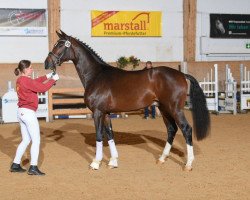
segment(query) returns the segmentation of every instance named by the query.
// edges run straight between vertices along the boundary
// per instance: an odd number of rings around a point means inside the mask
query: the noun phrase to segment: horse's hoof
[[[192,171],[192,166],[187,166],[187,164],[184,168],[184,171],[188,172]]]
[[[110,160],[108,164],[109,169],[111,169],[118,168],[118,159],[116,158],[110,158]]]
[[[92,163],[90,165],[90,169],[93,170],[98,170],[100,166],[101,161],[100,161],[93,159]]]
[[[156,164],[164,164],[165,162],[165,160],[161,160],[159,158],[156,162]]]
[[[168,156],[161,155],[157,161],[156,160],[156,164],[164,164],[165,162],[165,158]]]
[[[119,167],[118,166],[108,165],[109,170],[110,169],[114,169]]]

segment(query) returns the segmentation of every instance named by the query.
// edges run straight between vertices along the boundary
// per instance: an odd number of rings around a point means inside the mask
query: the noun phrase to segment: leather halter
[[[50,56],[54,56],[56,58],[55,61],[51,60],[54,62],[54,66],[57,67],[55,66],[60,66],[61,60],[61,59],[64,55],[69,49],[71,45],[71,42],[68,40],[61,40],[60,42],[63,41],[61,42],[65,42],[64,45],[66,48],[64,48],[64,49],[60,55],[57,55],[51,51],[48,55]],[[52,69],[55,74],[56,68],[54,68]],[[59,44],[59,42],[57,43]]]

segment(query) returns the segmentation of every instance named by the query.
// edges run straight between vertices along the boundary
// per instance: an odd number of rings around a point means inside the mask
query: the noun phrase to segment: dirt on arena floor
[[[25,173],[21,174],[10,173],[9,168],[20,140],[19,126],[17,123],[0,125],[0,199],[47,199],[85,199],[124,199],[166,199],[173,200],[177,199],[194,200],[208,199],[215,200],[241,200],[250,199],[250,175],[249,171],[250,163],[250,113],[234,115],[228,114],[218,115],[211,115],[211,136],[198,143],[194,137],[194,146],[195,160],[193,164],[193,171],[187,172],[182,170],[186,160],[186,146],[182,134],[178,131],[171,151],[171,155],[163,165],[157,165],[156,161],[164,148],[166,139],[166,131],[161,116],[156,119],[143,120],[140,115],[132,115],[125,119],[113,119],[113,127],[119,155],[119,169],[108,169],[107,164],[110,155],[106,139],[104,150],[104,158],[100,170],[96,171],[89,170],[89,165],[95,153],[95,132],[93,120],[80,119],[56,120],[51,123],[47,123],[43,120],[40,121],[41,135],[40,169],[47,174],[43,177],[30,176]],[[29,167],[30,155],[26,152],[22,163],[25,168]],[[192,125],[191,111],[185,111],[188,120]]]

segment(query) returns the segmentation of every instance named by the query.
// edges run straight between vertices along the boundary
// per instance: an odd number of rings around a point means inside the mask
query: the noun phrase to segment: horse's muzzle
[[[53,62],[49,62],[47,58],[44,63],[46,71],[48,69],[55,69],[54,63]]]

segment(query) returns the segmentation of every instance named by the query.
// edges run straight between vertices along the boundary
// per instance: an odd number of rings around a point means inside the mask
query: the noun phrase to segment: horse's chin
[[[45,68],[46,70],[51,69],[52,71],[55,67],[53,62],[49,62],[49,61],[47,58],[44,63]]]
[[[56,66],[53,66],[49,68],[51,69],[49,70],[56,71]]]

